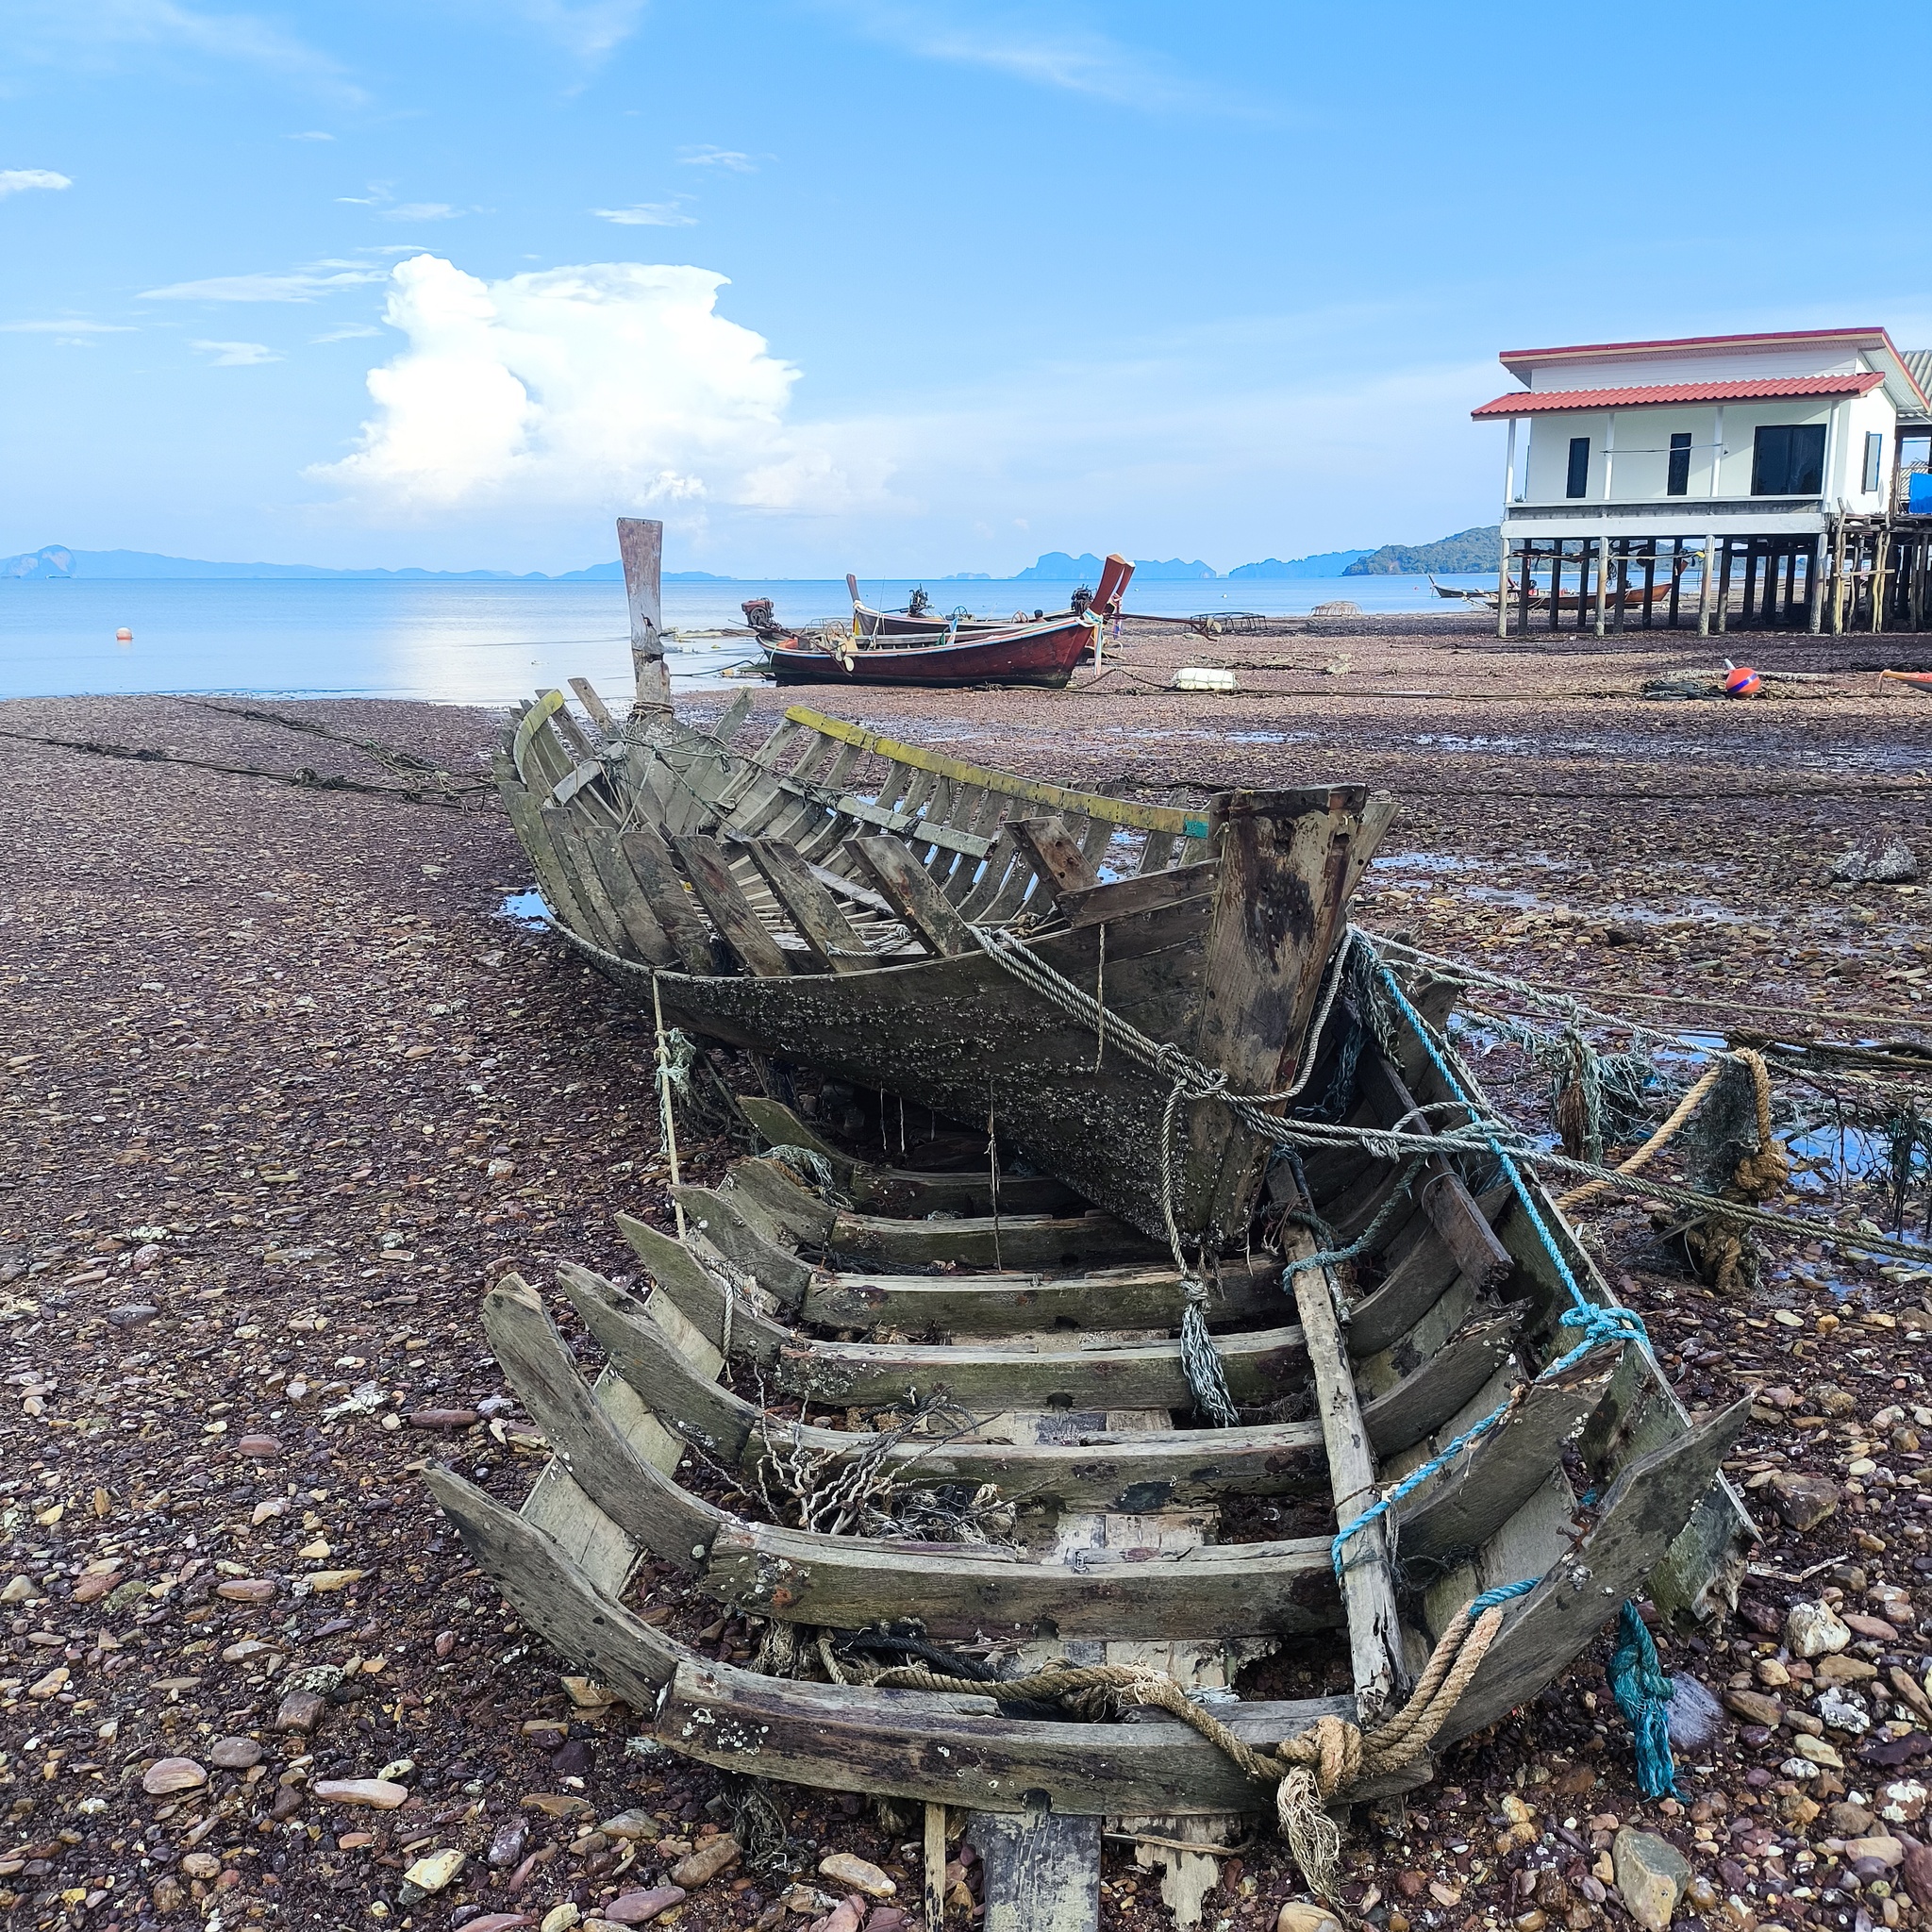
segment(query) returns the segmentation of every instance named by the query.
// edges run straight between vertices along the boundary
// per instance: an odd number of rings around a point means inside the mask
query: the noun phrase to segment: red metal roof
[[[1583,390],[1518,391],[1492,400],[1471,411],[1474,419],[1503,418],[1563,411],[1593,410],[1651,405],[1673,405],[1867,394],[1886,382],[1884,372],[1872,371],[1858,374]]]

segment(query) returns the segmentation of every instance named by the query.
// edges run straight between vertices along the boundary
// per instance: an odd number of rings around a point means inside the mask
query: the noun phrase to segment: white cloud
[[[822,4],[861,34],[921,58],[993,69],[1027,82],[1144,108],[1204,104],[1202,91],[1107,35],[1080,25],[1055,26],[1038,7],[1001,12],[934,0],[822,0]]]
[[[256,366],[283,359],[281,356],[264,344],[243,341],[192,341],[189,346],[211,356],[213,367],[240,367]]]
[[[645,8],[646,0],[509,0],[515,13],[560,43],[574,57],[590,62],[600,58],[631,35]]]
[[[641,203],[620,208],[598,208],[591,210],[599,217],[619,225],[637,226],[679,226],[697,225],[696,219],[683,212],[675,202],[661,203]]]
[[[306,303],[338,289],[383,282],[387,275],[378,268],[324,263],[308,269],[223,276],[173,284],[143,291],[140,300],[191,300],[244,303],[258,302]]]
[[[331,142],[337,138],[332,134],[325,131],[313,130],[288,133],[284,138],[291,141],[314,142]]]
[[[717,168],[735,173],[747,174],[758,172],[757,164],[751,156],[741,151],[724,149],[708,145],[681,148],[677,158],[680,165]]]
[[[47,334],[69,336],[128,332],[135,332],[131,325],[114,325],[84,320],[24,320],[0,324],[0,332]]]
[[[11,0],[8,9],[8,58],[70,67],[114,70],[122,50],[188,53],[256,67],[308,85],[338,100],[359,103],[366,96],[347,80],[339,62],[251,13],[203,13],[170,0]]]
[[[343,326],[310,339],[311,342],[318,345],[343,341],[379,337],[383,332],[374,325],[357,324]]]
[[[418,202],[402,204],[385,210],[382,219],[392,221],[436,221],[458,219],[467,211],[441,202]]]
[[[66,190],[73,185],[71,178],[57,172],[42,169],[0,170],[0,197],[34,190],[54,191]]]
[[[682,511],[688,524],[712,508],[824,514],[876,497],[883,471],[864,458],[841,463],[821,439],[791,430],[784,418],[797,370],[772,355],[762,338],[715,313],[724,275],[697,267],[619,262],[537,271],[488,283],[427,254],[396,265],[385,319],[408,337],[408,348],[367,378],[376,408],[354,455],[313,471],[380,512],[523,508],[541,512],[653,506]]]

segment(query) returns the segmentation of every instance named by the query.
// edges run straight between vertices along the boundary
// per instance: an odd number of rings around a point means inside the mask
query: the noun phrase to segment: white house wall
[[[1861,373],[1879,366],[1874,360],[1851,347],[1797,347],[1727,348],[1722,351],[1678,352],[1655,356],[1623,356],[1529,365],[1529,387],[1536,391],[1563,391],[1765,379]]]
[[[1711,472],[1719,414],[1713,406],[1666,406],[1540,415],[1530,419],[1524,502],[1557,505],[1565,502],[1570,441],[1580,435],[1591,438],[1590,485],[1582,503],[1693,502],[1700,497],[1742,498],[1751,494],[1755,432],[1759,426],[1828,424],[1835,398],[1799,398],[1726,404],[1722,410],[1724,450],[1714,490]],[[1890,472],[1894,409],[1881,389],[1866,396],[1843,399],[1836,446],[1827,439],[1832,475],[1826,478],[1825,496],[1844,498],[1855,509],[1881,508]],[[1688,496],[1674,499],[1667,495],[1670,436],[1689,432],[1692,442]],[[1859,491],[1864,434],[1875,430],[1885,439],[1885,467],[1880,491],[1868,496]],[[1606,441],[1614,418],[1614,448],[1608,498],[1605,497]]]

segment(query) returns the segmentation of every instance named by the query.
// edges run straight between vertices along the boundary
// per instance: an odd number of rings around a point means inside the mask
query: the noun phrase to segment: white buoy
[[[131,629],[125,627],[120,627],[115,634],[115,641],[120,643],[131,643],[133,635]]]

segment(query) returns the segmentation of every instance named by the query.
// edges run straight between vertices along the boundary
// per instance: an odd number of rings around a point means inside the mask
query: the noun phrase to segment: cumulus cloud
[[[73,184],[71,178],[55,171],[41,169],[0,170],[0,197],[29,191],[59,191],[69,189]]]
[[[662,203],[641,203],[620,208],[598,208],[591,211],[601,218],[619,225],[658,226],[686,226],[697,225],[695,218],[685,213],[675,201]]]
[[[340,288],[379,283],[387,278],[382,270],[357,264],[340,265],[326,262],[304,269],[279,273],[260,273],[214,277],[174,284],[142,291],[142,300],[192,300],[240,303],[264,302],[307,303]]]
[[[488,283],[428,253],[396,265],[385,318],[408,345],[367,378],[375,408],[355,454],[311,472],[382,508],[413,510],[523,505],[540,508],[655,506],[700,514],[709,507],[784,512],[837,510],[875,494],[880,479],[875,463],[840,461],[820,439],[790,429],[784,418],[797,370],[771,354],[763,338],[715,312],[724,275],[697,267],[619,262],[536,271]]]
[[[210,356],[212,366],[225,367],[246,367],[282,360],[282,357],[263,344],[246,341],[192,341],[189,346]]]

